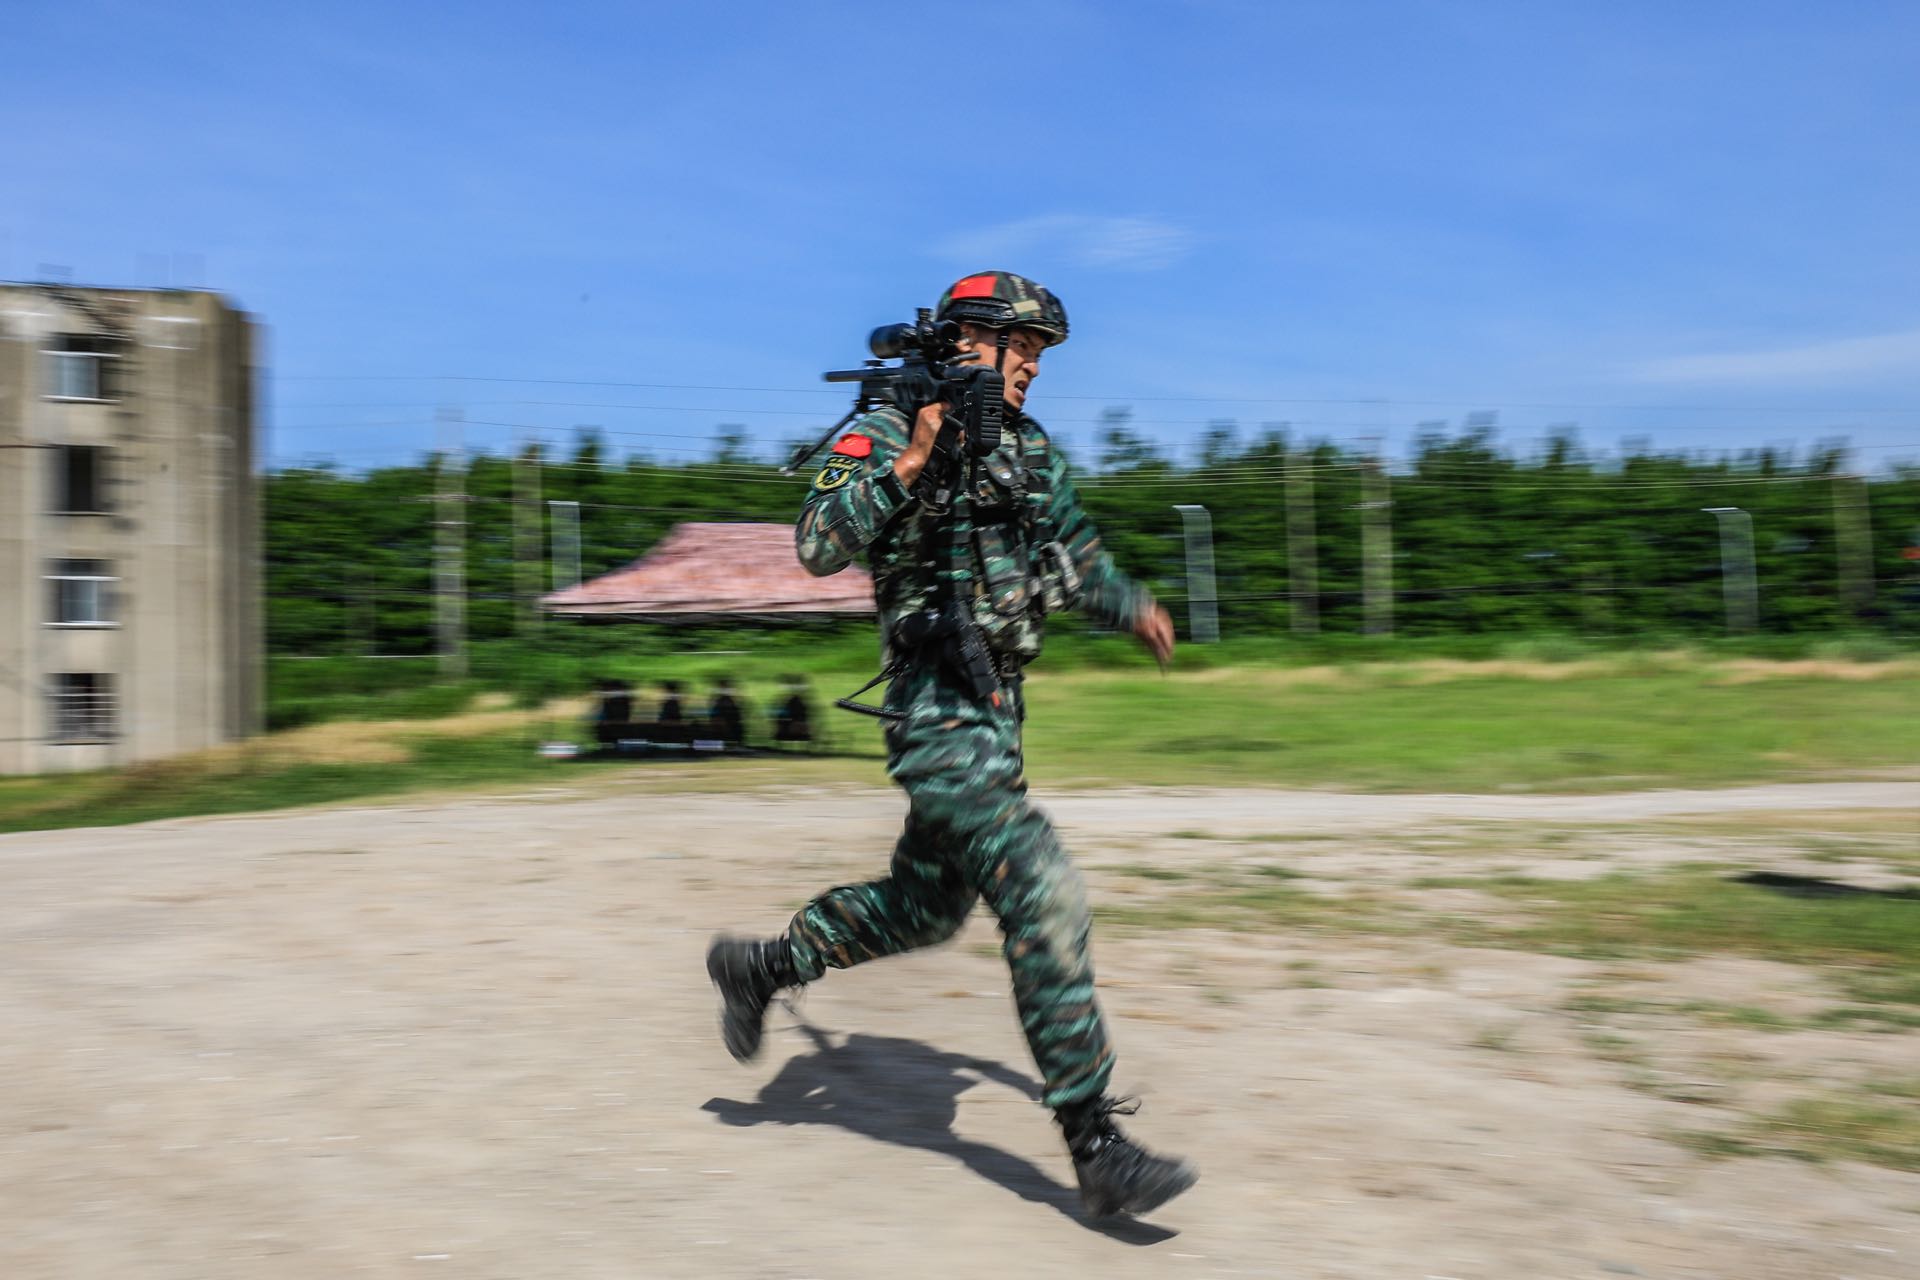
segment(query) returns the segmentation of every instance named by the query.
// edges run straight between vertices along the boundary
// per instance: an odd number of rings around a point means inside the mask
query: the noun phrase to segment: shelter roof
[[[634,617],[867,615],[875,612],[871,576],[857,565],[825,578],[811,576],[798,561],[790,524],[692,522],[677,525],[644,556],[620,569],[541,598],[541,607],[552,614],[587,616]]]

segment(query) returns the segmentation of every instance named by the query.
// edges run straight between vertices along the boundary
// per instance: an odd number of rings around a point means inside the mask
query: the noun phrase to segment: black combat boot
[[[1059,1108],[1056,1113],[1072,1153],[1084,1208],[1091,1216],[1104,1217],[1119,1213],[1139,1214],[1151,1211],[1194,1185],[1198,1172],[1185,1160],[1155,1155],[1128,1139],[1111,1117],[1137,1112],[1138,1102],[1130,1099],[1116,1100],[1102,1097]]]
[[[756,1056],[760,1047],[765,1010],[775,994],[782,988],[801,985],[793,967],[788,938],[784,935],[765,942],[723,936],[715,938],[707,952],[707,970],[722,999],[721,1025],[724,1043],[736,1061],[744,1062]]]

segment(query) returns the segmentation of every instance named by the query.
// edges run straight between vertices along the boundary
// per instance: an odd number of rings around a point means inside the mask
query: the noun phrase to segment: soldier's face
[[[1006,356],[999,369],[1006,382],[1005,399],[1008,406],[1016,410],[1022,408],[1030,385],[1038,375],[1040,358],[1046,347],[1045,338],[1033,330],[1015,328],[1010,331]],[[959,344],[961,350],[978,352],[982,364],[992,367],[997,355],[998,331],[971,324],[963,324],[963,336]]]

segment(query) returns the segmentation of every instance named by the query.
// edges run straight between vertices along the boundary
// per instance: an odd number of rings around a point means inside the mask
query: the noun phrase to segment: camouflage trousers
[[[1053,1108],[1101,1095],[1114,1064],[1096,999],[1089,950],[1090,916],[1085,887],[1046,817],[1027,802],[1021,743],[1024,703],[1018,680],[1002,691],[1000,706],[976,703],[948,685],[939,672],[915,670],[894,679],[886,704],[909,717],[888,727],[889,775],[907,791],[911,807],[885,878],[829,890],[795,915],[788,934],[796,970],[804,981],[869,960],[943,942],[958,932],[976,901],[983,898],[998,918],[1020,1020],[1045,1084],[1044,1103]]]

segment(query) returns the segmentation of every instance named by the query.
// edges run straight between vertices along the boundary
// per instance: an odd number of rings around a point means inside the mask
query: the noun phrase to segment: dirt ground
[[[553,1277],[1279,1276],[1425,1280],[1565,1277],[1904,1278],[1920,1275],[1920,1175],[1859,1163],[1699,1155],[1671,1135],[1729,1125],[1794,1086],[1916,1071],[1920,1032],[1775,1028],[1582,1012],[1568,1000],[1593,992],[1795,1009],[1824,999],[1821,977],[1805,967],[1724,957],[1627,966],[1464,944],[1436,932],[1141,925],[1209,868],[1278,860],[1313,893],[1418,894],[1465,914],[1495,908],[1475,890],[1412,885],[1441,871],[1570,876],[1683,861],[1836,875],[1835,862],[1767,834],[1776,814],[1845,834],[1860,814],[1920,816],[1920,786],[1907,781],[1583,797],[1364,796],[1246,791],[1082,792],[1046,799],[1103,911],[1095,952],[1121,1061],[1115,1084],[1146,1099],[1132,1132],[1201,1165],[1200,1186],[1146,1222],[1086,1223],[1014,1019],[990,918],[941,949],[832,975],[775,1016],[763,1061],[738,1068],[720,1048],[701,953],[716,928],[769,932],[814,889],[879,870],[902,812],[897,795],[876,791],[663,795],[556,791],[0,837],[0,1219],[0,1277]],[[1847,874],[1910,883],[1914,864],[1863,857]]]

